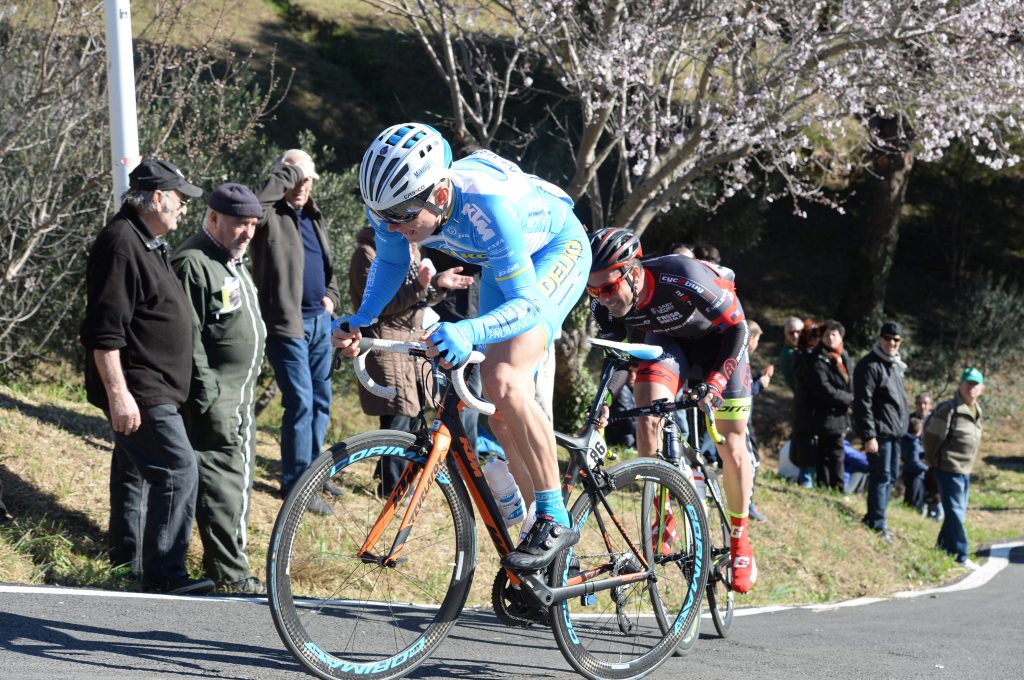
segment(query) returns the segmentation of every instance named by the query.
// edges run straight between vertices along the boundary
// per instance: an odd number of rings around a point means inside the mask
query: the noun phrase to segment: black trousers
[[[840,434],[818,434],[816,438],[816,463],[817,483],[821,486],[838,490],[842,493],[845,489],[844,466],[845,449],[843,443],[844,436]]]
[[[110,488],[109,556],[113,565],[129,565],[134,575],[140,574],[145,581],[162,589],[186,577],[185,560],[194,520],[198,478],[197,462],[177,408],[171,405],[158,405],[140,409],[142,422],[139,430],[130,435],[113,432],[114,447],[111,467]]]

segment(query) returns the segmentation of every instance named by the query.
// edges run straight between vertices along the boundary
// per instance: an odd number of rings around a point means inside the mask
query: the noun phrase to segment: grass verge
[[[28,584],[54,584],[132,590],[138,587],[125,573],[111,570],[104,557],[108,506],[107,480],[111,445],[106,419],[82,399],[80,389],[16,385],[0,388],[0,439],[5,443],[0,459],[6,502],[16,519],[0,526],[0,581]],[[863,496],[842,496],[829,491],[801,489],[767,471],[757,477],[756,499],[769,520],[751,528],[761,575],[755,592],[739,598],[739,604],[822,603],[931,586],[960,577],[965,572],[933,547],[939,525],[902,505],[897,494],[890,506],[890,526],[897,535],[896,546],[888,546],[860,524],[865,502]],[[1018,430],[1008,421],[990,421],[973,482],[967,523],[973,547],[1020,536],[1024,511],[1024,464]],[[281,502],[277,497],[279,466],[276,423],[280,420],[280,406],[274,403],[261,415],[257,448],[258,460],[249,532],[249,555],[256,574],[262,579],[268,541]],[[331,441],[374,427],[373,419],[362,416],[353,394],[336,395]],[[498,562],[480,525],[479,565],[469,604],[486,605]],[[201,544],[194,536],[187,563],[195,576],[201,573]]]

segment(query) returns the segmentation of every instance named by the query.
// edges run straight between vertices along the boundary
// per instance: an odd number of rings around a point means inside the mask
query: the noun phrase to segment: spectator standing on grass
[[[854,376],[854,427],[863,442],[863,449],[868,456],[870,466],[867,493],[867,511],[862,521],[889,544],[895,539],[886,524],[886,512],[892,488],[898,471],[900,451],[900,439],[907,429],[909,414],[904,382],[906,366],[899,354],[902,337],[901,325],[894,321],[886,321],[881,328],[878,340],[870,352],[857,363]]]
[[[924,515],[936,521],[943,521],[943,511],[941,503],[941,495],[939,489],[938,481],[932,468],[928,468],[924,477]],[[924,392],[915,396],[915,410],[914,415],[922,421],[922,428],[926,427],[928,419],[934,407],[933,396],[928,392]]]
[[[845,487],[844,464],[845,453],[844,440],[850,429],[850,405],[853,400],[853,390],[851,382],[851,361],[843,345],[845,329],[839,321],[829,320],[824,323],[820,344],[807,359],[804,386],[807,392],[807,405],[810,412],[811,428],[817,484],[843,493]]]
[[[901,439],[901,450],[902,470],[901,475],[904,487],[904,503],[914,508],[923,514],[925,510],[925,477],[928,469],[923,460],[923,449],[921,438],[923,427],[923,421],[915,415],[910,415],[908,430]]]
[[[312,196],[314,182],[319,179],[312,158],[303,150],[291,149],[284,153],[257,194],[263,210],[251,247],[253,276],[257,287],[261,312],[268,333],[266,352],[282,395],[281,450],[282,477],[281,492],[284,497],[301,474],[321,452],[330,417],[331,393],[330,369],[332,354],[330,339],[332,315],[340,300],[324,218]],[[330,508],[320,496],[313,496],[309,502],[311,512],[327,514]],[[324,491],[336,496],[342,491],[329,481],[324,483]]]
[[[255,285],[242,259],[263,211],[253,191],[239,184],[225,183],[210,194],[202,229],[184,242],[171,259],[190,303],[192,328],[192,380],[189,400],[181,412],[197,459],[199,476],[196,517],[204,550],[203,562],[206,575],[215,581],[220,591],[244,595],[264,595],[264,585],[252,574],[246,554],[247,529],[255,465],[256,432],[255,421],[255,392],[264,353],[266,332],[260,313]]]
[[[192,364],[192,336],[190,304],[168,261],[167,236],[187,213],[187,201],[203,194],[171,162],[146,159],[131,171],[121,210],[101,230],[89,254],[86,276],[87,302],[79,337],[86,349],[85,384],[89,402],[103,410],[111,424],[114,444],[110,480],[109,558],[114,566],[126,565],[152,590],[173,594],[202,594],[214,589],[210,579],[192,580],[186,572],[185,561],[194,518],[198,475],[195,454],[189,442],[179,408],[188,396]]]
[[[784,342],[779,357],[779,366],[786,384],[791,390],[795,390],[795,383],[793,366],[798,347],[801,332],[804,328],[804,321],[796,317],[789,317],[784,324]]]
[[[387,303],[374,324],[361,328],[364,337],[414,343],[422,336],[424,311],[428,305],[435,304],[451,289],[468,289],[472,281],[471,277],[461,275],[462,267],[458,266],[436,274],[431,263],[421,260],[419,248],[410,243],[410,262],[405,278],[394,297]],[[415,428],[414,418],[422,407],[421,394],[425,395],[418,368],[419,361],[409,356],[396,353],[370,352],[366,358],[367,370],[375,383],[395,388],[397,394],[391,398],[374,395],[359,383],[359,397],[364,414],[379,417],[380,428],[412,432]],[[357,234],[349,270],[349,290],[352,301],[362,299],[376,251],[374,231],[371,227],[363,227]],[[404,466],[404,460],[389,456],[378,462],[382,494],[390,494]]]
[[[953,398],[938,405],[929,419],[924,435],[924,447],[927,464],[935,470],[941,491],[944,517],[937,540],[937,545],[953,556],[957,563],[972,571],[979,566],[968,558],[968,539],[965,525],[966,513],[969,500],[970,476],[982,438],[982,410],[978,401],[984,389],[983,373],[975,368],[965,368],[962,374],[958,388]]]
[[[800,486],[808,488],[813,486],[816,467],[814,429],[811,398],[811,393],[808,384],[810,379],[813,355],[820,342],[823,326],[808,318],[803,323],[792,362],[794,378],[793,422],[790,450],[790,458],[793,464],[799,468],[797,482]]]

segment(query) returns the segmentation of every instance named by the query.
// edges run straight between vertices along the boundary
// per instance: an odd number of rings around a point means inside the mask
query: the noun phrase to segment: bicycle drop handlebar
[[[620,412],[608,418],[609,423],[622,421],[640,416],[655,415],[664,415],[675,411],[693,408],[700,408],[704,415],[708,431],[715,443],[721,443],[725,440],[718,431],[715,422],[714,410],[709,403],[702,403],[688,391],[681,400],[675,402],[664,400],[656,400],[650,406],[638,407]]]
[[[426,346],[422,343],[369,338],[364,337],[358,344],[359,354],[354,358],[356,374],[361,384],[371,393],[384,398],[393,398],[397,393],[394,388],[378,384],[372,378],[366,368],[366,357],[370,351],[399,353],[426,359]],[[495,411],[494,405],[473,395],[465,382],[464,371],[471,364],[481,363],[485,357],[481,352],[473,350],[464,364],[450,369],[451,382],[460,399],[468,406],[485,415],[492,415]]]

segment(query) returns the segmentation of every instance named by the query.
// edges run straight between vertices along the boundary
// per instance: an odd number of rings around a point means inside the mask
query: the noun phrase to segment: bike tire
[[[691,624],[687,627],[673,652],[674,656],[686,656],[695,646],[700,637],[701,615],[698,611],[698,615],[694,617]],[[668,630],[670,623],[670,617],[665,611],[658,611],[656,615],[663,632]],[[657,491],[653,485],[647,485],[644,491],[644,505],[650,505],[653,501]],[[679,530],[684,531],[683,540],[692,541],[694,540],[692,527],[688,523],[684,522]],[[651,512],[653,517],[654,509],[652,508]]]
[[[423,502],[396,566],[390,567],[355,556],[387,500],[373,474],[378,462],[398,458],[421,476],[425,460],[412,434],[387,429],[355,436],[331,447],[305,471],[284,503],[274,528],[267,557],[268,600],[276,628],[287,648],[306,670],[324,679],[369,678],[379,680],[402,677],[423,662],[446,637],[465,604],[475,566],[475,528],[465,485],[451,478],[443,464]],[[326,516],[309,512],[307,506],[329,478],[344,489],[345,495],[327,500],[335,514]],[[371,550],[378,555],[388,555],[411,494],[411,489]]]
[[[709,483],[706,501],[709,544],[711,555],[706,597],[713,624],[720,637],[725,638],[729,636],[734,618],[735,594],[731,587],[731,568],[730,536],[731,528],[728,513],[723,504],[724,500],[721,488],[716,481],[714,491]],[[708,470],[711,475],[715,471]]]
[[[597,591],[591,600],[582,598],[553,603],[549,615],[556,642],[566,659],[577,672],[592,680],[622,680],[646,675],[666,660],[699,614],[707,576],[706,527],[695,490],[676,469],[662,461],[646,458],[623,462],[607,470],[602,489],[618,520],[647,563],[655,565],[656,580],[643,579],[617,589]],[[643,569],[634,551],[630,549],[600,500],[595,508],[592,495],[585,491],[572,505],[571,515],[581,538],[577,545],[560,553],[552,565],[551,584],[556,587],[603,564],[623,565],[618,573],[630,573]],[[656,557],[652,542],[650,505],[644,503],[644,488],[652,485],[666,489],[676,521],[691,521],[693,541],[681,540],[667,554]],[[613,544],[608,549],[605,537]],[[678,566],[688,561],[686,569]]]

